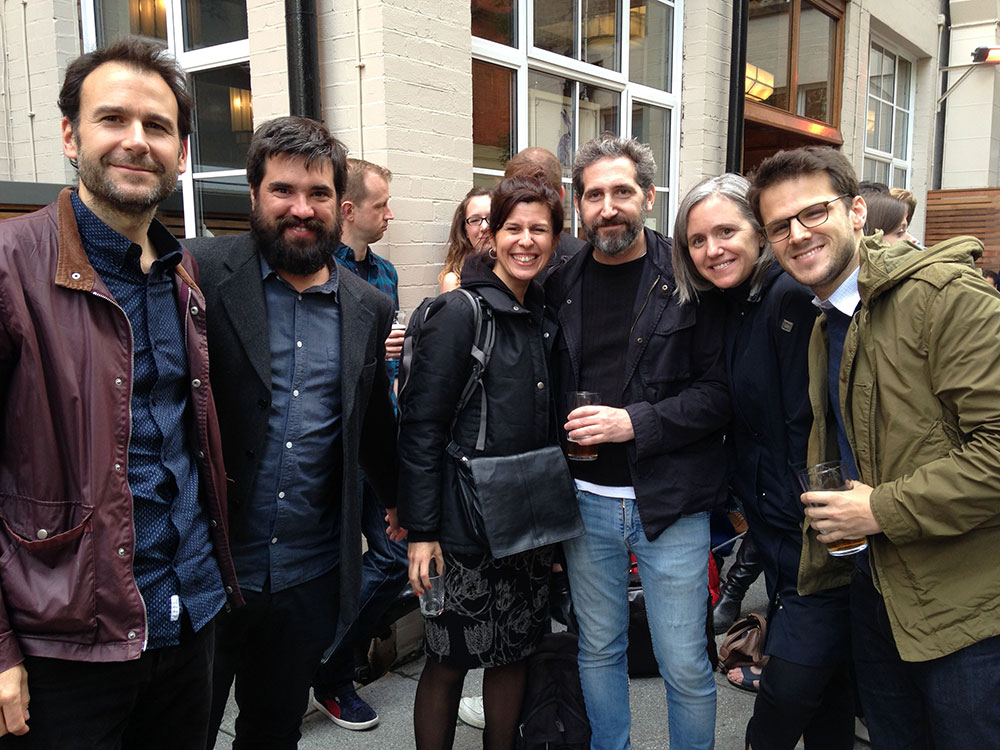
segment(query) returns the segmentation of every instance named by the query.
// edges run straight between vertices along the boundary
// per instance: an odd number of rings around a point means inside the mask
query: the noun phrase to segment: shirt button
[[[114,381],[115,385],[120,387],[123,383],[123,379],[120,377],[116,377]]]
[[[283,499],[285,496],[285,492],[283,491],[279,491],[278,496],[279,499]]]
[[[299,391],[298,389],[294,389],[292,392],[293,397],[298,397],[299,395]]]
[[[125,548],[123,547],[119,547],[117,551],[118,555],[121,557],[125,556],[126,552]]]
[[[275,544],[278,542],[278,538],[276,537],[272,537],[271,542],[271,544]]]
[[[36,536],[38,540],[44,540],[48,538],[48,531],[43,528],[36,531]]]
[[[290,441],[286,442],[285,446],[287,449],[291,449],[293,444],[291,443],[293,442]]]
[[[302,341],[297,341],[296,343],[296,347],[298,348],[302,348],[303,344]]]
[[[132,640],[136,638],[136,632],[130,630],[127,634],[128,640]]]
[[[297,298],[300,302],[303,298],[301,294],[298,294],[297,297]]]
[[[544,382],[540,381],[536,384],[537,389],[542,390],[545,386]]]
[[[543,334],[543,338],[549,338],[550,335],[549,332],[544,332]]]
[[[193,306],[189,309],[193,317],[199,313],[199,310],[197,306]]]
[[[192,380],[192,385],[195,389],[200,388],[201,384],[201,380],[197,378],[196,378]]]

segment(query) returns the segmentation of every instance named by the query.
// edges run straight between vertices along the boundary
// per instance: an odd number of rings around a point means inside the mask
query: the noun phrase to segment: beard
[[[294,275],[308,276],[333,263],[334,252],[340,243],[341,227],[339,211],[332,226],[328,226],[317,219],[301,219],[288,215],[284,216],[273,222],[264,217],[256,205],[251,208],[250,223],[256,246],[261,255],[274,270],[282,270]],[[287,241],[284,236],[285,229],[302,226],[313,232],[315,238],[308,241]]]
[[[144,212],[155,207],[174,192],[179,172],[177,165],[170,169],[147,156],[115,155],[113,162],[121,166],[131,166],[151,171],[158,177],[154,185],[143,188],[137,185],[131,190],[127,181],[117,182],[111,178],[111,154],[98,159],[90,158],[81,148],[77,139],[79,180],[93,196],[120,213],[130,215]]]
[[[619,256],[628,250],[634,243],[643,229],[647,212],[643,204],[637,217],[633,221],[620,216],[610,221],[598,220],[592,224],[583,223],[584,232],[592,247],[602,254],[612,257]],[[601,227],[624,225],[624,230],[620,233],[607,236],[600,235],[598,231]]]

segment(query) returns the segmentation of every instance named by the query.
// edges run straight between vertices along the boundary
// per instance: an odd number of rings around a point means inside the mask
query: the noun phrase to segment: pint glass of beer
[[[836,491],[849,489],[840,461],[831,461],[810,466],[799,470],[798,475],[800,484],[805,492],[814,491]],[[829,554],[833,556],[848,556],[859,552],[867,548],[868,544],[865,538],[846,538],[827,545]]]
[[[570,460],[583,461],[591,461],[596,459],[598,455],[598,445],[582,445],[568,438],[567,456]],[[599,393],[591,391],[575,391],[568,394],[568,406],[570,412],[578,407],[590,405],[597,405],[601,403]]]

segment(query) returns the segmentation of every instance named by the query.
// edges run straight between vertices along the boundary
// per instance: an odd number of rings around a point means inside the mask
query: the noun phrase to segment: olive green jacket
[[[923,251],[910,243],[883,244],[877,235],[861,242],[858,284],[862,305],[847,333],[840,376],[840,395],[847,434],[862,481],[874,487],[869,502],[883,533],[869,538],[873,575],[885,602],[896,645],[903,660],[915,662],[941,657],[1000,633],[1000,371],[1000,296],[972,265],[983,246],[973,237],[958,237]]]

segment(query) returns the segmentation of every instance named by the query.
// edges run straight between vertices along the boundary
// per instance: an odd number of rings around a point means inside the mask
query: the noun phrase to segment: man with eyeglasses
[[[983,249],[975,238],[960,237],[924,250],[906,241],[888,245],[876,237],[862,238],[867,209],[849,160],[831,148],[808,148],[774,154],[755,170],[749,201],[784,270],[813,289],[822,312],[810,345],[810,389],[815,419],[809,445],[809,464],[840,458],[854,481],[847,491],[804,493],[808,526],[798,587],[806,592],[850,574],[852,640],[860,695],[874,749],[1000,747],[1000,578],[996,571],[996,551],[1000,543],[1000,500],[994,483],[1000,459],[1000,382],[995,369],[1000,356],[1000,298],[972,265]],[[838,572],[821,545],[867,535],[869,548],[853,556],[853,570]]]

